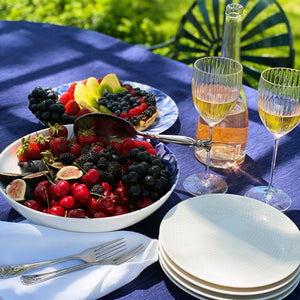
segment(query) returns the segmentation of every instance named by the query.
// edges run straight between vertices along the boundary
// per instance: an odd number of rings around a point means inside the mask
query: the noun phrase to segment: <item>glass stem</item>
[[[207,158],[205,172],[205,180],[208,180],[209,176],[209,171],[210,157],[210,153],[212,152],[208,151],[207,152]],[[214,126],[209,126],[209,138],[212,142],[213,127]]]
[[[270,178],[267,190],[265,197],[266,199],[270,199],[272,197],[271,195],[271,191],[273,180],[274,171],[276,162],[278,146],[279,142],[279,138],[275,138],[274,143],[273,152],[271,168]]]

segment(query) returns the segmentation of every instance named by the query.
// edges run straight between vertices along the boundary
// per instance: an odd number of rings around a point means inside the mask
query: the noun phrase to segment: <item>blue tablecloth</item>
[[[53,87],[92,76],[99,78],[113,71],[120,79],[141,82],[162,90],[176,102],[179,110],[179,117],[175,124],[164,133],[177,134],[195,137],[198,114],[194,108],[191,93],[191,84],[192,68],[178,62],[159,56],[140,48],[99,33],[68,27],[37,23],[0,21],[0,136],[0,151],[17,139],[27,134],[44,128],[27,108],[28,104],[27,96],[36,85]],[[268,182],[272,155],[273,137],[263,126],[258,115],[256,101],[258,91],[245,87],[249,110],[249,135],[247,149],[247,156],[243,165],[235,170],[213,170],[224,176],[229,186],[228,193],[243,195],[252,185],[263,185]],[[300,126],[280,140],[274,180],[274,186],[282,189],[292,197],[294,203],[286,213],[300,228],[300,156],[299,148]],[[175,286],[166,276],[160,268],[159,263],[155,263],[144,271],[136,280],[107,296],[103,299],[189,299],[193,298]],[[129,228],[157,239],[160,222],[168,210],[181,201],[191,197],[184,190],[182,184],[184,178],[195,172],[204,170],[204,166],[195,159],[193,149],[169,143],[168,147],[175,153],[181,168],[180,179],[175,191],[166,203],[155,213],[143,221]],[[0,220],[11,221],[20,216],[0,196]],[[292,300],[300,299],[300,285],[287,299]]]

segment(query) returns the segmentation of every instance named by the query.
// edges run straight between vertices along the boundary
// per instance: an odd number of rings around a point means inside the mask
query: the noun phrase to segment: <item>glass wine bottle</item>
[[[242,88],[236,105],[229,115],[221,122],[214,127],[214,132],[212,142],[212,146],[210,160],[210,166],[220,168],[229,168],[240,164],[244,161],[246,153],[246,148],[248,132],[248,116],[247,105],[244,90]],[[225,23],[221,56],[231,58],[240,62],[240,44],[241,26],[243,11],[243,6],[239,4],[230,4],[226,6]],[[199,117],[196,134],[197,139],[205,140],[209,134],[209,125],[200,117]],[[203,163],[206,163],[207,154],[205,149],[195,148],[195,155],[198,160]]]

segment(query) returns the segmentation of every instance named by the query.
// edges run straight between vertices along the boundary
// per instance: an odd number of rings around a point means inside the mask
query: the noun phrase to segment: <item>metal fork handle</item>
[[[108,265],[112,264],[114,265],[118,265],[127,261],[139,255],[144,248],[143,245],[140,245],[136,247],[123,253],[115,258],[112,258],[101,260],[97,262],[86,263],[67,268],[46,273],[27,275],[25,275],[21,276],[21,282],[26,285],[29,285],[38,283],[43,282],[56,277],[73,272],[77,270],[81,270],[94,265]]]
[[[18,265],[14,265],[0,266],[0,279],[5,279],[19,275],[29,270],[36,269],[53,264],[60,262],[62,262],[75,259],[80,259],[80,257],[76,255],[72,255],[68,256],[51,260],[40,262],[35,263]]]

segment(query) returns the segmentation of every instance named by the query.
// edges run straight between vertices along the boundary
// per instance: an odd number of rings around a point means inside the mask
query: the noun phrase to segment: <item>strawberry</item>
[[[71,100],[72,100],[72,95],[68,92],[63,93],[60,97],[60,100],[64,106]]]
[[[89,146],[96,142],[96,137],[95,133],[93,129],[83,129],[78,131],[77,138],[79,142],[82,146],[86,146],[85,145]]]
[[[41,153],[39,147],[37,143],[30,139],[30,137],[29,135],[27,139],[23,138],[22,137],[21,143],[22,143],[17,149],[16,153],[19,160],[19,161],[24,162],[30,160],[37,160],[41,159]]]
[[[49,148],[50,146],[51,151],[54,155],[58,157],[60,154],[68,152],[68,143],[66,139],[61,137],[59,138],[55,138],[50,141]]]
[[[40,152],[43,152],[47,150],[48,149],[49,149],[50,136],[46,136],[43,134],[37,134],[37,135],[34,139],[33,141],[36,142],[40,150]]]
[[[62,137],[67,138],[68,134],[68,128],[67,130],[66,126],[55,123],[54,125],[48,124],[49,126],[49,133],[52,138],[57,138]]]
[[[76,158],[80,156],[81,155],[81,151],[82,147],[79,143],[75,142],[72,142],[69,148],[68,153],[69,153],[73,154]]]
[[[76,82],[73,82],[70,86],[68,90],[66,91],[68,92],[70,96],[70,100],[73,100],[74,99],[74,95],[75,87],[77,84]]]
[[[80,109],[80,108],[78,104],[75,100],[70,100],[65,106],[65,112],[69,115],[76,116],[78,113]]]
[[[98,153],[101,153],[99,152],[105,148],[101,145],[97,143],[94,144],[92,144],[92,147],[91,145],[90,150],[92,150]]]
[[[76,117],[77,117],[77,118],[86,114],[90,113],[90,111],[86,108],[81,108],[78,113]]]

